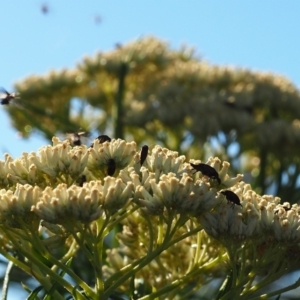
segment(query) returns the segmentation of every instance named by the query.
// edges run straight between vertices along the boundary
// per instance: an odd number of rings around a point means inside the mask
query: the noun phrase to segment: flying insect
[[[2,94],[0,100],[1,98],[1,105],[6,105],[10,104],[13,100],[17,99],[18,97],[16,93],[10,93],[6,90],[4,88],[0,88],[0,93]]]
[[[82,145],[81,137],[87,134],[85,133],[87,132],[75,132],[71,133],[67,133],[67,140],[68,138],[72,146],[78,146]]]
[[[46,15],[48,12],[49,14],[49,8],[47,4],[43,4],[41,7],[41,12]]]

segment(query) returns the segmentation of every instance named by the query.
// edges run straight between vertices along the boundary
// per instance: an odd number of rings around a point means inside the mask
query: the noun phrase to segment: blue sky
[[[42,75],[52,69],[73,68],[85,55],[93,55],[98,51],[112,50],[117,42],[123,44],[136,38],[150,34],[170,42],[173,48],[177,48],[183,43],[195,47],[202,58],[213,64],[230,65],[283,74],[299,87],[300,83],[300,22],[299,18],[300,1],[294,0],[285,1],[257,0],[230,1],[214,0],[207,1],[195,0],[186,1],[156,0],[147,1],[139,0],[82,1],[66,0],[41,1],[37,0],[10,0],[0,5],[1,16],[0,21],[1,50],[0,63],[0,85],[10,91],[14,83],[32,74]],[[23,151],[35,151],[46,143],[40,136],[36,135],[28,140],[22,140],[11,126],[4,107],[0,106],[0,158],[6,151],[14,157],[19,157]],[[49,5],[49,13],[45,15],[40,11],[43,4]],[[101,16],[101,23],[95,23],[95,16]]]

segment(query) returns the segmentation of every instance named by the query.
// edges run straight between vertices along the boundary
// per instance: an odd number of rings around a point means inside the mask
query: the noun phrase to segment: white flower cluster
[[[271,240],[283,241],[295,243],[300,242],[300,223],[299,206],[295,203],[291,208],[289,203],[280,204],[280,198],[267,195],[261,196],[256,193],[252,190],[250,185],[243,182],[238,182],[232,189],[238,196],[241,202],[241,206],[233,206],[223,201],[220,205],[216,206],[214,210],[199,216],[199,221],[207,232],[211,235],[225,240],[229,236],[236,239],[256,238],[265,237]]]
[[[89,189],[79,187],[74,185],[68,188],[66,184],[60,184],[54,190],[48,187],[44,190],[37,203],[30,209],[39,216],[43,220],[50,223],[65,224],[63,223],[77,221],[86,222],[90,222],[99,218],[102,213],[101,205],[103,202],[103,195],[96,189]]]
[[[85,146],[72,148],[68,141],[61,142],[58,138],[54,137],[53,140],[53,146],[42,147],[38,152],[25,153],[18,159],[14,160],[7,154],[4,161],[0,161],[1,168],[0,175],[0,179],[5,187],[9,180],[14,183],[28,184],[41,184],[47,177],[46,185],[56,180],[61,180],[61,182],[67,181],[67,177],[70,176],[74,180],[82,173],[86,166],[88,157],[88,153]]]
[[[112,177],[106,177],[104,180],[104,185],[102,185],[100,181],[92,181],[84,185],[85,188],[90,189],[95,189],[104,196],[103,203],[103,208],[108,211],[113,212],[117,210],[122,208],[133,197],[134,187],[131,182],[124,183],[121,179]]]
[[[93,146],[88,150],[89,156],[87,163],[87,169],[93,173],[95,177],[102,178],[108,175],[109,171],[108,170],[110,162],[111,160],[114,164],[112,172],[114,176],[115,172],[125,168],[132,160],[136,152],[136,143],[134,142],[127,143],[123,140],[118,139],[108,142],[100,143],[98,139],[96,139],[93,144]]]
[[[171,173],[169,172],[177,174],[181,171],[182,171],[184,165],[183,164],[185,160],[185,156],[179,156],[178,158],[178,152],[172,151],[168,150],[170,149],[163,148],[160,146],[155,146],[152,150],[150,155],[146,161],[144,165],[145,166],[147,167],[148,171],[152,172],[155,174],[155,178],[157,181],[159,180],[161,175]]]
[[[250,186],[241,181],[242,175],[232,177],[228,176],[229,162],[222,162],[217,158],[211,158],[201,165],[206,167],[202,170],[193,168],[201,162],[192,160],[192,165],[176,152],[157,146],[152,149],[141,166],[140,155],[134,142],[128,143],[120,139],[102,143],[95,139],[92,147],[80,146],[72,147],[68,142],[53,138],[53,146],[42,147],[38,153],[24,153],[20,159],[14,160],[6,154],[5,161],[0,161],[0,181],[3,188],[0,192],[0,223],[20,227],[19,217],[24,219],[31,213],[46,222],[62,224],[68,220],[77,220],[81,222],[90,222],[100,217],[103,212],[114,213],[131,201],[147,210],[152,215],[165,214],[169,212],[195,217],[210,235],[220,238],[229,236],[237,239],[266,235],[277,240],[300,241],[300,222],[298,206],[281,205],[279,198],[268,196],[260,196],[253,191]],[[76,179],[85,174],[88,179],[83,186],[76,184]],[[106,176],[109,160],[113,161],[113,174]],[[212,177],[206,170],[214,172]],[[57,181],[58,176],[63,183]],[[70,175],[71,181],[66,180]]]
[[[5,225],[9,227],[22,228],[22,222],[31,223],[32,219],[31,207],[36,204],[41,194],[41,189],[36,186],[34,187],[28,184],[24,185],[17,184],[15,191],[7,190],[4,189],[0,190],[0,223]]]
[[[97,170],[93,173],[96,168],[101,168],[104,175],[107,166],[104,161],[108,155],[114,158],[118,168],[124,168],[132,159],[135,153],[135,142],[127,143],[121,140],[113,140],[109,143],[100,144],[96,139],[93,148],[84,146],[72,147],[68,141],[61,141],[54,136],[52,146],[46,146],[39,149],[38,153],[23,153],[21,158],[13,160],[9,155],[5,155],[5,161],[0,161],[0,185],[5,188],[0,191],[0,223],[13,227],[21,227],[20,222],[32,215],[41,219],[45,222],[61,224],[74,220],[82,222],[90,222],[100,217],[103,211],[115,211],[123,207],[133,196],[133,182],[124,183],[121,179],[112,177],[104,177],[104,184],[100,183],[104,176],[97,178]],[[98,181],[90,181],[81,187],[75,184],[85,173]]]
[[[167,175],[162,175],[160,181],[156,183],[155,179],[151,179],[150,182],[151,189],[147,191],[144,186],[139,186],[136,191],[136,194],[140,201],[152,214],[156,214],[162,212],[164,208],[176,210],[180,214],[189,213],[191,214],[200,213],[204,211],[209,211],[218,204],[219,201],[214,190],[210,189],[209,185],[205,182],[195,185],[193,179],[184,173],[181,179],[176,178],[175,173],[170,173]]]

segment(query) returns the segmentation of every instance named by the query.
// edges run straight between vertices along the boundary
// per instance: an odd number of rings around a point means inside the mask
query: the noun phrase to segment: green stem
[[[115,281],[123,275],[125,275],[132,270],[133,270],[133,268],[141,263],[145,258],[146,257],[141,257],[141,258],[132,263],[127,265],[124,267],[118,272],[117,272],[106,280],[105,283],[105,288],[107,288],[111,286],[114,281]]]
[[[99,237],[101,232],[102,235],[102,231],[105,232],[104,235],[108,234],[111,230],[123,220],[133,213],[135,211],[139,209],[140,208],[139,206],[135,206],[133,207],[128,211],[126,211],[127,205],[126,208],[119,211],[115,214],[116,218],[117,219],[114,219],[114,215],[109,217],[108,219],[113,219],[113,221],[107,225],[107,223],[105,223],[105,225],[98,235]],[[124,211],[125,213],[122,212]]]
[[[131,277],[149,263],[153,260],[161,253],[165,250],[165,244],[163,243],[150,254],[147,254],[140,263],[140,264],[127,271],[124,275],[118,278],[112,285],[107,288],[104,294],[104,299],[107,299],[121,284]]]
[[[118,89],[116,97],[115,108],[115,114],[114,118],[115,126],[115,138],[119,138],[123,139],[124,137],[124,132],[123,109],[124,111],[123,104],[125,88],[125,79],[128,72],[128,64],[125,62],[121,62],[119,72],[119,80]]]
[[[106,234],[106,231],[109,232],[107,229],[107,226],[109,222],[110,218],[110,217],[108,214],[105,219],[99,218],[97,221],[97,230],[96,243],[100,242]]]
[[[29,231],[26,236],[31,237],[31,242],[35,249],[38,253],[49,261],[54,265],[56,265],[60,268],[67,274],[75,281],[77,285],[81,286],[85,291],[87,295],[93,295],[93,293],[89,286],[70,269],[52,256],[45,247],[39,238],[37,232],[31,236]],[[10,240],[19,251],[32,262],[39,267],[39,270],[43,270],[43,272],[47,274],[58,282],[72,294],[75,290],[77,295],[80,294],[79,298],[84,297],[74,289],[75,288],[62,278],[55,272],[43,263],[31,252],[26,250],[26,248],[18,243],[19,237],[15,238],[8,230],[5,230],[5,234],[8,236]],[[44,274],[37,274],[37,270],[35,270],[34,276],[46,287],[49,286],[50,289],[49,282],[49,278],[46,282]],[[29,274],[33,275],[32,274],[32,268]]]
[[[275,281],[287,273],[286,269],[282,270],[281,271],[274,274],[270,273],[267,277],[256,285],[251,288],[247,293],[243,293],[240,297],[239,299],[243,300],[243,299],[247,300],[250,299],[249,296],[250,295],[267,286]]]
[[[248,243],[243,247],[241,263],[242,263],[241,268],[239,284],[244,286],[243,287],[243,293],[248,291],[251,287],[256,276],[256,272],[254,271],[253,271],[256,267],[257,265],[257,261],[261,262],[260,261],[257,257],[256,243],[249,242],[251,243]],[[247,264],[246,253],[245,253],[248,249],[248,253],[252,253],[253,255],[251,259],[252,265],[253,267],[252,271],[251,271],[247,270]]]
[[[151,253],[153,251],[154,239],[154,233],[152,223],[148,214],[143,214],[143,215],[146,220],[148,224],[149,230],[149,243],[148,252],[147,254]]]
[[[72,286],[66,281],[57,274],[51,270],[38,259],[33,254],[32,252],[26,250],[26,247],[19,245],[18,241],[7,231],[6,230],[6,234],[15,247],[17,249],[28,259],[32,265],[29,272],[30,275],[35,277],[43,286],[49,292],[53,284],[50,279],[55,280],[62,286],[71,293],[75,291],[74,290]],[[57,299],[64,299],[56,290],[54,294],[56,300]],[[38,267],[38,269],[33,270],[33,267]],[[47,274],[50,276],[48,277],[47,277],[43,274]],[[77,299],[81,299],[80,297]],[[43,271],[43,273],[40,272]]]
[[[197,227],[182,235],[176,238],[175,238],[171,241],[170,242],[169,247],[173,245],[190,236],[194,234],[203,229],[203,228],[201,225]]]
[[[107,290],[105,291],[104,296],[105,299],[110,296],[110,294],[116,290],[121,284],[131,277],[137,272],[152,261],[153,260],[161,253],[166,249],[168,248],[167,246],[170,241],[171,240],[173,235],[176,231],[173,230],[171,234],[172,218],[169,218],[166,231],[164,240],[163,241],[155,250],[150,253],[150,252],[144,257],[140,260],[138,264],[134,263],[129,266],[129,267],[124,274],[124,267],[119,273],[115,274],[112,276],[107,280],[105,285],[108,286]],[[177,222],[173,228],[177,228],[176,224],[179,223]],[[113,283],[112,284],[114,278],[116,278],[115,282]]]
[[[89,295],[93,295],[93,293],[90,287],[80,278],[69,268],[59,260],[52,256],[51,254],[46,248],[38,236],[35,232],[32,232],[33,241],[33,244],[40,253],[42,255],[51,262],[54,266],[58,266],[61,269],[67,274],[75,281],[77,286],[79,286],[83,289],[84,289],[86,294]],[[74,234],[77,237],[76,233],[74,233],[73,236],[74,238]],[[72,228],[74,228],[71,226],[67,226]]]
[[[257,272],[258,271],[254,271],[255,267],[254,265],[254,268],[252,272],[248,272],[247,276],[243,276],[239,281],[239,282],[235,287],[235,291],[242,290],[242,291],[239,295],[239,300],[246,299],[244,300],[249,299],[249,295],[250,295],[267,286],[279,278],[283,275],[286,274],[286,270],[285,265],[281,265],[282,263],[282,257],[277,257],[275,261],[272,263],[272,267],[269,271],[267,276],[254,286],[252,286],[252,284],[256,276]],[[225,295],[221,298],[222,300],[227,299],[231,299],[235,297],[237,293],[232,290],[230,292]],[[272,258],[271,254],[267,257],[270,259]],[[280,269],[281,270],[277,271],[279,267],[280,265]]]
[[[7,295],[9,283],[9,279],[10,273],[14,264],[12,263],[14,262],[10,261],[9,262],[7,266],[4,279],[3,284],[2,291],[2,295],[1,300],[5,300],[7,299]]]
[[[93,232],[89,231],[90,227],[89,227],[84,230],[79,226],[78,230],[82,238],[79,238],[77,232],[73,231],[74,230],[70,231],[77,243],[84,252],[88,259],[92,265],[95,273],[95,291],[92,292],[89,286],[87,291],[86,289],[86,294],[90,296],[96,297],[95,299],[101,298],[104,290],[103,276],[102,269],[103,264],[102,261],[103,243],[103,239],[100,239],[94,236]],[[107,221],[102,224],[104,228],[108,219]],[[87,247],[88,244],[89,250]]]
[[[267,294],[256,297],[250,298],[246,298],[249,300],[257,300],[268,299],[274,296],[279,295],[294,289],[298,288],[300,285],[300,277],[295,283],[291,285],[281,289],[275,291]]]
[[[93,249],[94,249],[93,254],[93,259],[95,275],[95,281],[96,279],[95,286],[96,294],[97,294],[99,298],[97,299],[101,299],[103,298],[104,288],[104,284],[102,268],[103,264],[102,260],[103,254],[102,256],[103,248],[103,239],[100,241],[99,241]]]
[[[157,241],[157,245],[161,245],[163,243],[164,233],[164,224],[163,217],[161,216],[159,216],[158,232]]]
[[[257,178],[258,186],[259,187],[261,188],[261,194],[263,194],[265,193],[266,185],[266,181],[265,183],[266,177],[267,159],[267,154],[266,149],[262,148],[260,150],[260,170],[259,174]]]
[[[138,300],[150,300],[154,299],[171,292],[172,291],[182,285],[194,279],[199,274],[208,270],[215,266],[221,261],[225,258],[222,258],[228,254],[226,253],[221,256],[219,256],[211,261],[187,274],[182,278],[174,280],[171,284],[166,286],[163,288],[159,289],[159,290],[141,298]]]
[[[177,231],[180,226],[186,222],[186,216],[180,216],[174,226],[172,230],[171,230],[173,218],[174,217],[170,215],[167,222],[167,226],[163,242],[159,244],[157,248],[150,253],[150,252],[144,257],[136,262],[126,267],[128,267],[124,273],[124,268],[120,271],[124,274],[120,276],[120,272],[110,277],[106,282],[106,286],[108,286],[104,294],[105,299],[123,283],[148,264],[153,260],[165,250],[169,248],[170,246],[191,235],[197,232],[197,228],[198,230],[203,227],[198,227],[191,231],[187,234],[181,236],[173,240],[172,239],[174,235]],[[116,278],[116,280],[111,280],[114,279]]]
[[[72,235],[79,247],[82,249],[89,261],[93,264],[93,256],[89,250],[88,250],[85,239],[82,239],[78,237],[78,232],[72,229],[73,228],[68,228],[68,229]],[[79,232],[81,235],[82,237],[82,229],[78,228],[77,228]]]
[[[6,259],[10,261],[16,266],[21,269],[25,272],[31,276],[32,276],[31,270],[28,266],[17,259],[9,254],[10,253],[4,252],[1,248],[0,251],[1,255],[3,255]]]
[[[235,299],[238,291],[238,286],[237,282],[238,274],[236,260],[236,255],[237,255],[236,251],[236,247],[231,244],[231,241],[228,241],[227,245],[225,245],[227,250],[228,255],[231,267],[232,277],[231,282],[231,286],[229,292],[224,295],[220,298],[220,300]]]

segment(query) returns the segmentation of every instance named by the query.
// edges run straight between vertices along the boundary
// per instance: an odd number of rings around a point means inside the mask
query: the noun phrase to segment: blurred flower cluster
[[[259,195],[253,191],[250,185],[245,183],[241,174],[231,178],[228,174],[230,167],[229,163],[213,156],[205,162],[197,160],[186,161],[184,156],[160,146],[151,147],[145,160],[141,162],[141,152],[133,142],[115,139],[101,143],[97,138],[91,146],[72,146],[68,140],[62,141],[54,137],[52,146],[44,146],[35,153],[24,153],[20,158],[12,159],[8,154],[0,164],[0,218],[1,244],[0,253],[37,280],[48,294],[58,299],[63,299],[67,293],[77,299],[107,299],[118,293],[139,299],[181,299],[192,293],[197,293],[207,284],[217,279],[223,279],[223,285],[216,288],[212,296],[216,299],[248,299],[257,295],[278,278],[299,267],[300,224],[299,207],[269,195]],[[71,268],[71,262],[79,257],[79,253],[87,258],[90,264],[92,280],[87,281]],[[270,292],[270,297],[299,286],[298,282],[288,287]],[[218,180],[210,175],[207,169],[216,173]],[[25,260],[15,256],[16,252],[21,253]],[[201,164],[206,168],[194,169]],[[64,287],[63,293],[58,287]]]
[[[298,201],[299,164],[298,151],[300,140],[300,99],[299,88],[283,75],[224,65],[215,65],[204,59],[192,48],[184,45],[176,50],[169,43],[152,36],[146,36],[122,45],[118,44],[111,50],[84,57],[76,66],[66,69],[50,71],[46,74],[29,76],[16,83],[15,88],[22,98],[18,102],[18,109],[13,105],[6,107],[14,126],[23,137],[27,137],[37,130],[50,141],[53,136],[72,132],[79,129],[87,133],[100,132],[112,132],[117,128],[114,124],[118,111],[122,111],[122,117],[117,120],[124,133],[114,133],[115,136],[133,138],[139,146],[146,141],[151,145],[159,143],[192,158],[196,156],[204,161],[208,158],[207,154],[228,161],[251,182],[259,194],[267,193],[275,186],[277,195],[294,203]],[[40,170],[32,169],[28,175],[32,176]],[[116,98],[123,109],[116,109]],[[77,177],[73,172],[69,177]]]
[[[25,136],[29,136],[31,129],[36,128],[49,138],[61,131],[66,132],[78,124],[86,131],[91,130],[87,124],[95,123],[95,128],[109,128],[115,99],[115,91],[120,75],[120,66],[125,63],[128,70],[126,77],[126,88],[124,94],[124,119],[127,131],[137,136],[136,143],[145,140],[157,141],[162,127],[180,140],[182,133],[179,127],[183,128],[201,142],[205,142],[207,137],[216,135],[221,131],[227,134],[234,130],[247,148],[254,142],[258,147],[271,147],[277,149],[284,144],[289,152],[295,153],[300,140],[299,122],[300,118],[299,99],[299,91],[295,85],[284,76],[227,66],[217,66],[201,59],[194,49],[186,46],[174,51],[167,42],[148,36],[123,45],[118,45],[111,51],[98,53],[92,57],[84,57],[77,67],[68,70],[52,71],[43,76],[30,76],[18,83],[15,87],[22,96],[23,111],[9,110],[15,127]],[[74,114],[71,109],[74,98],[88,105],[86,110],[81,114]],[[96,108],[98,114],[94,119],[93,112]],[[38,107],[47,107],[46,113]],[[52,122],[53,116],[57,117],[56,122]],[[173,128],[178,128],[178,132],[174,132]],[[142,128],[147,128],[147,134]],[[276,135],[272,134],[276,130]]]

